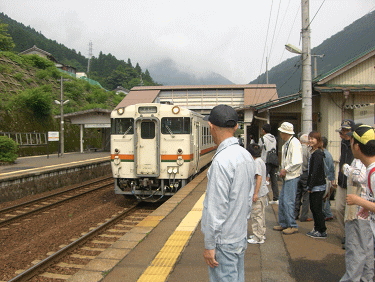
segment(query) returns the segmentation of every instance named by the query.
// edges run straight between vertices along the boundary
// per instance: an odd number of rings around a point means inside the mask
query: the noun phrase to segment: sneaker
[[[255,239],[256,238],[255,235],[251,235],[250,234],[249,239]],[[264,240],[266,240],[266,236],[264,234],[262,238]]]
[[[309,231],[306,235],[310,237],[315,238],[325,239],[327,238],[327,234],[326,232],[312,231],[310,233]]]
[[[312,230],[307,233],[306,235],[308,236],[312,236],[313,233],[314,235],[315,231],[313,228]]]
[[[276,201],[270,201],[269,204],[274,204],[278,205],[279,204],[279,200],[274,200]]]
[[[254,238],[249,239],[248,240],[247,239],[248,243],[253,244],[263,244],[265,241],[263,239],[259,241]]]
[[[284,231],[282,230],[287,229],[279,225],[278,226],[274,226],[273,229],[273,230],[278,231]]]
[[[325,221],[329,221],[335,219],[332,217],[327,217],[326,216]]]
[[[282,231],[284,233],[282,234],[289,235],[290,235],[298,232],[298,228],[290,227],[287,228]]]

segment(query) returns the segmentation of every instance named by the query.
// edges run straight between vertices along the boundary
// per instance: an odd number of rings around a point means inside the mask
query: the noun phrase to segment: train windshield
[[[115,119],[111,119],[111,134],[134,134],[134,119],[132,118],[119,118]]]
[[[161,133],[164,134],[190,134],[191,132],[190,119],[189,117],[167,117],[161,119]]]

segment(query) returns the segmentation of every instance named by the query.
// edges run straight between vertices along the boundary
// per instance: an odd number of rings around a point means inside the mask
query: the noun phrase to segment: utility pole
[[[64,151],[64,115],[63,106],[64,102],[63,95],[63,78],[61,75],[60,82],[61,80],[60,88],[61,92],[60,90],[60,156],[63,157]]]
[[[314,59],[314,78],[318,77],[317,76],[317,68],[318,70],[317,65],[317,57],[323,58],[325,56],[324,54],[320,55],[313,54],[311,55]]]
[[[63,79],[62,75],[60,78],[60,101],[56,100],[54,100],[55,104],[61,105],[60,106],[60,132],[59,136],[60,146],[60,156],[62,157],[64,153],[64,112],[63,107],[67,102],[68,104],[69,100],[65,100],[64,102],[63,81],[67,81],[70,79]]]
[[[92,47],[93,45],[91,40],[89,43],[89,55],[87,69],[87,77],[89,77],[90,68],[90,64],[92,56]]]
[[[268,57],[266,57],[266,84],[270,83],[269,82],[268,71]]]
[[[311,62],[311,55],[310,32],[309,7],[309,0],[301,0],[302,20],[302,109],[301,113],[302,117],[302,132],[307,134],[312,131],[312,85]]]

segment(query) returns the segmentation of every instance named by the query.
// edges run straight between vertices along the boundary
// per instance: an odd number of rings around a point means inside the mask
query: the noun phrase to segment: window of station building
[[[152,121],[142,121],[141,126],[141,138],[144,139],[154,139],[155,137],[155,123]]]
[[[114,119],[111,119],[111,134],[128,134],[126,135],[134,134],[134,119],[132,118],[118,118]]]
[[[161,133],[164,134],[190,134],[191,132],[191,125],[190,118],[188,117],[166,117],[161,119]]]

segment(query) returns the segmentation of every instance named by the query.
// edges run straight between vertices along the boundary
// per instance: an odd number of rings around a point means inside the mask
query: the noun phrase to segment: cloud
[[[198,72],[211,71],[218,73],[236,83],[247,83],[265,71],[265,58],[268,57],[269,68],[294,55],[284,51],[284,45],[289,42],[301,48],[300,33],[301,27],[300,0],[278,1],[267,0],[257,1],[234,0],[227,2],[193,0],[189,1],[175,0],[113,0],[71,1],[49,0],[47,5],[45,0],[18,1],[0,1],[0,10],[15,20],[42,32],[45,36],[81,53],[88,57],[89,41],[93,42],[93,53],[96,57],[101,52],[110,53],[122,60],[131,59],[133,63],[139,62],[144,69],[151,63],[166,58],[170,58],[182,66]],[[316,46],[374,8],[374,1],[360,0],[326,0],[319,11],[322,1],[310,0],[310,19],[316,16],[311,24],[311,47]]]

